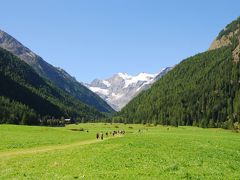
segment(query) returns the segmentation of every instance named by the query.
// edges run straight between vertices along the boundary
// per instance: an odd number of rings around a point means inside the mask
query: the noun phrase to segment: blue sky
[[[240,15],[240,0],[201,0],[197,1],[191,0],[70,0],[43,0],[39,1],[25,0],[1,0],[1,14],[0,28],[16,38],[25,45],[41,56],[48,62],[56,66],[61,67],[74,76],[80,81],[88,82],[96,78],[105,78],[119,72],[126,72],[133,75],[142,72],[156,73],[162,68],[175,65],[184,59],[195,54],[206,50],[222,28]]]

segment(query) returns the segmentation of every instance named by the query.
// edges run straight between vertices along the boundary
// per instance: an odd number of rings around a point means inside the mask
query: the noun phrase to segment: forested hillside
[[[18,57],[32,67],[40,76],[49,80],[56,86],[79,100],[83,103],[88,105],[94,107],[101,112],[110,113],[114,112],[114,110],[102,99],[96,94],[91,91],[79,82],[73,77],[61,68],[57,68],[43,60],[40,56],[37,55],[14,38],[5,32],[0,30],[0,47],[4,48]]]
[[[230,31],[227,27],[224,32],[222,30],[218,38],[228,38],[228,42],[218,48],[212,48],[213,50],[202,53],[189,58],[183,61],[165,76],[153,85],[152,88],[147,91],[142,93],[133,100],[120,112],[116,118],[117,121],[123,121],[131,123],[158,123],[166,125],[191,125],[205,127],[218,127],[231,128],[235,123],[240,121],[240,84],[239,43],[240,39],[239,32],[239,21],[233,21],[234,25],[229,24]]]
[[[0,49],[0,97],[1,110],[0,113],[0,123],[31,124],[38,124],[40,119],[43,119],[44,117],[59,118],[63,117],[68,118],[77,118],[81,120],[90,120],[98,118],[104,115],[93,108],[92,108],[85,105],[58,88],[49,81],[42,78],[27,64],[9,52],[1,48]]]

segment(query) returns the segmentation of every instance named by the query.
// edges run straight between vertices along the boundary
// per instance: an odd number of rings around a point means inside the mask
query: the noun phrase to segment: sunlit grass
[[[56,128],[34,127],[30,131],[31,127],[17,126],[4,126],[13,129],[6,132],[2,131],[3,127],[0,127],[1,131],[1,135],[6,133],[10,138],[13,134],[12,140],[3,140],[6,142],[0,144],[1,150],[6,150],[6,144],[9,143],[13,145],[13,138],[18,143],[25,142],[25,148],[36,146],[40,147],[46,144],[69,144],[78,141],[85,141],[95,139],[96,132],[104,132],[116,129],[123,129],[128,132],[125,136],[117,138],[113,138],[97,143],[75,146],[60,150],[49,151],[42,153],[28,154],[4,158],[0,158],[0,175],[3,179],[10,178],[14,178],[21,179],[25,178],[36,179],[75,179],[79,178],[94,179],[183,179],[239,179],[240,175],[240,134],[220,129],[205,129],[190,127],[177,127],[179,128],[156,126],[158,127],[146,127],[142,125],[106,124],[81,124],[79,125],[72,125],[65,128]],[[90,131],[72,131],[68,129],[81,128]],[[43,135],[40,139],[36,136],[29,135],[38,132]],[[27,138],[17,139],[16,132],[20,137],[21,131],[23,136],[27,136]],[[48,129],[49,134],[40,133],[44,129]],[[40,143],[34,144],[34,139]],[[19,151],[23,148],[19,146]],[[140,134],[137,130],[141,129]],[[48,135],[52,133],[52,136]]]

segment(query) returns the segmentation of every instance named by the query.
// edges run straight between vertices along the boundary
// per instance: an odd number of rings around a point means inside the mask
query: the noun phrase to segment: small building
[[[67,124],[71,124],[71,119],[70,118],[68,119],[64,119],[64,123]]]

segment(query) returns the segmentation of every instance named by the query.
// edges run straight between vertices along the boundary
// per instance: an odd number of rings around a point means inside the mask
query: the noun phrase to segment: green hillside
[[[235,54],[239,53],[239,33],[236,28],[232,28],[231,24],[227,26],[234,30],[234,35],[230,37],[230,43],[221,48],[216,49],[199,54],[189,58],[183,61],[170,72],[153,85],[152,88],[147,91],[142,93],[130,102],[119,114],[120,117],[115,119],[119,121],[124,121],[132,123],[157,123],[169,125],[192,125],[204,127],[217,127],[232,128],[235,122],[240,122],[240,73],[239,54],[237,58]],[[232,32],[228,28],[224,28],[226,32],[222,33],[218,36],[228,35]],[[234,25],[234,27],[239,27],[239,25]]]
[[[58,118],[64,117],[69,119],[70,117],[88,120],[95,119],[103,116],[100,112],[83,104],[66,93],[58,88],[54,85],[48,81],[40,77],[31,67],[9,52],[1,48],[0,49],[0,97],[1,95],[0,102],[1,105],[0,120],[1,123],[13,123],[17,124],[21,123],[26,124],[39,124],[38,119],[44,116],[48,116]]]
[[[39,56],[26,47],[14,38],[5,32],[0,29],[0,47],[7,50],[15,55],[32,67],[40,76],[49,80],[56,86],[76,98],[83,103],[93,107],[102,112],[107,113],[111,113],[115,112],[105,101],[96,94],[91,91],[86,87],[79,82],[73,77],[65,71],[50,64],[45,61]]]

